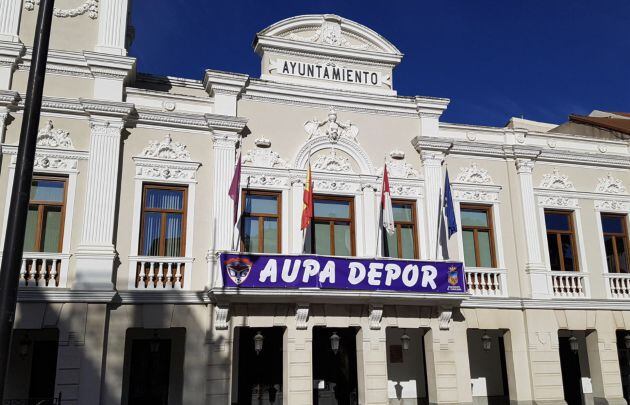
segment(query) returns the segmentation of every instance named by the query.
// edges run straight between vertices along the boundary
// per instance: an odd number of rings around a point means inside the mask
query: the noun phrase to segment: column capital
[[[239,142],[239,138],[238,134],[230,132],[216,131],[212,134],[213,149],[235,149],[238,142]]]
[[[209,95],[214,95],[219,94],[236,96],[236,97],[240,95],[249,81],[249,76],[245,74],[230,73],[216,70],[206,69],[203,84]]]
[[[439,157],[441,153],[443,160],[443,158],[453,146],[453,140],[438,140],[419,136],[414,138],[411,142],[414,147],[421,155],[421,157],[426,156],[427,158],[431,158],[431,156]]]
[[[518,158],[515,160],[515,164],[517,169],[517,173],[520,174],[531,174],[533,170],[535,163],[535,161],[531,159],[525,158]]]

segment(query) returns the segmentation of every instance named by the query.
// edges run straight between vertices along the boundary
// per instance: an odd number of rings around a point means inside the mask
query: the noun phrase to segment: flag
[[[383,174],[382,194],[381,198],[382,220],[382,225],[385,229],[388,234],[393,234],[395,231],[395,225],[393,215],[393,210],[387,168],[385,164]]]
[[[444,197],[443,202],[444,214],[446,217],[446,223],[448,231],[448,237],[450,238],[453,234],[457,232],[457,223],[453,203],[448,170],[446,170],[444,189]]]
[[[301,221],[301,230],[306,229],[310,225],[313,214],[313,186],[311,172],[311,167],[309,162],[307,174],[306,183],[304,188],[303,197],[303,209]]]
[[[228,195],[232,199],[234,203],[233,208],[233,224],[237,223],[238,216],[238,212],[240,196],[241,167],[241,154],[239,153],[232,180],[229,190]]]

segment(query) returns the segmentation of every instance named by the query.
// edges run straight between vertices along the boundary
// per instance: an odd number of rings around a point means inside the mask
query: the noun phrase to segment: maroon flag
[[[233,214],[233,223],[236,224],[238,217],[238,211],[240,196],[240,190],[241,168],[241,155],[239,151],[238,159],[235,168],[232,180],[228,194],[234,203]]]

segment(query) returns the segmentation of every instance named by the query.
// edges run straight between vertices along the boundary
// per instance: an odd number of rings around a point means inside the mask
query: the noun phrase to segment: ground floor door
[[[313,331],[313,351],[312,355],[313,369],[313,405],[358,405],[357,370],[356,339],[357,328],[333,328],[315,327]]]
[[[571,350],[570,337],[561,337],[559,339],[559,347],[564,395],[565,400],[568,405],[583,405],[582,394],[581,377],[579,356],[578,352]]]
[[[128,405],[164,405],[168,404],[171,350],[171,339],[135,339],[132,341],[131,354],[131,359],[129,379],[129,388]]]
[[[625,337],[629,335],[629,332],[625,331],[617,331],[617,346],[620,370],[623,393],[624,399],[630,404],[630,349],[625,347]]]

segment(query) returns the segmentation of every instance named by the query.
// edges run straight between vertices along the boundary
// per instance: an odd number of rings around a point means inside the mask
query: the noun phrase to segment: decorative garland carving
[[[456,179],[456,182],[476,184],[493,184],[493,180],[486,170],[478,167],[476,163],[473,162],[469,167],[465,167],[461,168],[459,173]]]
[[[354,173],[348,158],[346,157],[337,155],[334,152],[330,154],[318,157],[313,166],[313,169],[317,171],[335,172]]]
[[[606,177],[598,179],[598,184],[595,191],[600,193],[617,194],[622,194],[626,192],[626,188],[625,187],[620,179],[615,178],[609,173]]]
[[[267,148],[256,148],[258,149],[251,150],[246,153],[243,158],[243,164],[252,166],[261,167],[268,167],[272,168],[276,167],[281,168],[287,168],[287,163],[284,159],[280,158],[279,154]]]
[[[320,121],[316,119],[308,121],[304,124],[304,129],[309,135],[309,139],[320,136],[325,136],[333,145],[337,143],[341,137],[346,137],[357,143],[357,136],[360,129],[350,122],[337,122],[337,114],[334,107],[330,107],[327,119],[323,121]]]
[[[150,141],[148,146],[142,152],[140,156],[145,157],[161,159],[191,161],[190,154],[186,149],[186,145],[178,142],[173,142],[170,134],[167,134],[162,141]]]
[[[54,16],[62,18],[70,18],[79,16],[87,13],[88,17],[92,19],[98,19],[98,0],[85,0],[82,4],[78,6],[73,8],[67,9],[54,8],[53,12]],[[24,0],[24,8],[30,11],[34,10],[35,6],[40,4],[40,0]]]
[[[54,129],[53,125],[52,120],[49,120],[44,128],[40,129],[37,135],[37,139],[36,143],[38,147],[60,148],[67,149],[74,149],[74,146],[69,136],[69,132],[65,130],[58,129]]]
[[[247,176],[245,185],[249,187],[250,186],[274,186],[287,185],[288,181],[287,177],[280,177],[264,175],[251,175]]]
[[[410,164],[403,160],[391,160],[387,162],[388,173],[391,178],[414,179],[420,179],[420,173]],[[378,171],[378,175],[382,177],[383,171],[382,166]]]
[[[567,175],[559,173],[558,169],[554,169],[552,173],[545,174],[540,185],[541,188],[560,190],[575,190],[573,183],[569,180]]]
[[[351,44],[348,40],[342,33],[340,22],[327,20],[323,22],[321,26],[311,35],[307,37],[304,37],[296,34],[296,32],[289,33],[286,37],[291,40],[303,42],[317,43],[334,46],[344,47],[353,49],[364,50],[368,49],[372,46],[366,43],[364,44]]]
[[[465,201],[486,201],[491,202],[498,201],[498,193],[489,192],[477,190],[454,190],[454,196],[456,200]]]
[[[595,200],[595,208],[599,210],[603,210],[618,211],[626,212],[630,211],[630,206],[628,202],[615,200]]]
[[[569,198],[561,196],[539,196],[538,201],[539,205],[548,207],[569,208],[578,208],[578,200],[574,198]]]

